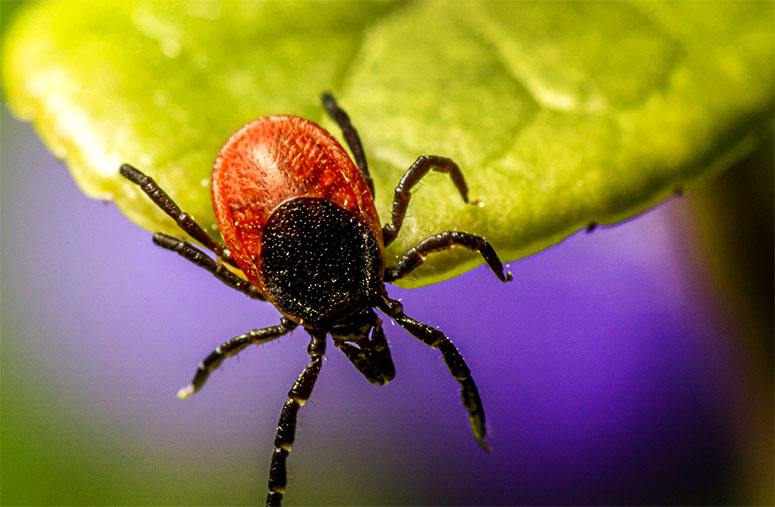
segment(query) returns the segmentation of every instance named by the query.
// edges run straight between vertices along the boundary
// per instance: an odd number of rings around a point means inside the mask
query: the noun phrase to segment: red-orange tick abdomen
[[[295,276],[309,284],[309,293],[325,293],[326,298],[353,299],[342,292],[348,289],[340,284],[342,267],[331,266],[327,273],[329,260],[309,258],[324,250],[334,259],[351,255],[353,261],[373,268],[352,283],[356,292],[358,283],[378,283],[372,277],[382,266],[382,230],[370,190],[365,180],[342,146],[325,130],[313,122],[296,116],[278,115],[263,118],[249,124],[232,136],[219,153],[212,174],[212,200],[219,229],[234,260],[252,284],[290,318],[311,323],[341,311],[344,301],[335,301],[319,311],[317,316],[302,314],[297,307],[310,306],[301,301],[293,305],[282,299],[289,296],[298,298],[299,294],[275,293],[277,283],[272,284],[271,259],[291,257],[297,262]],[[267,252],[267,228],[275,214],[276,223],[282,221],[283,230],[274,235],[274,257]],[[326,281],[337,277],[338,288],[326,287]],[[327,249],[316,248],[316,243],[330,243]],[[322,296],[313,298],[326,306]],[[361,259],[358,254],[377,258]],[[279,265],[277,269],[284,271],[286,266]],[[292,284],[292,279],[281,283]],[[302,209],[299,202],[307,203]]]

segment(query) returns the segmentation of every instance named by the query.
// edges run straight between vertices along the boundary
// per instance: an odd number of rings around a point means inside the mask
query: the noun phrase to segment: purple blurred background
[[[745,279],[730,293],[714,282],[706,263],[722,262],[721,253],[704,251],[695,232],[698,198],[693,190],[628,223],[573,237],[552,249],[510,264],[516,281],[505,286],[483,268],[444,283],[416,290],[390,289],[411,316],[440,327],[454,340],[472,368],[486,406],[493,453],[483,454],[471,437],[454,382],[438,355],[395,326],[387,325],[398,377],[380,389],[368,384],[332,346],[312,399],[301,411],[299,436],[291,458],[287,504],[766,504],[772,497],[772,241],[758,246],[769,254],[769,271],[753,270],[763,280],[768,336],[748,332],[730,295],[750,290]],[[290,385],[306,363],[306,336],[300,331],[227,361],[202,392],[181,403],[174,395],[190,378],[198,361],[220,342],[247,330],[277,323],[278,313],[269,305],[250,301],[176,256],[151,245],[150,234],[129,223],[112,205],[91,201],[79,192],[63,165],[46,152],[28,126],[18,123],[2,110],[2,498],[4,504],[247,504],[263,497],[276,420]],[[736,263],[751,262],[750,245],[742,244]]]

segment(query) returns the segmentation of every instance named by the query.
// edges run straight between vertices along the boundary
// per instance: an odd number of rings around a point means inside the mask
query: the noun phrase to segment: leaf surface
[[[590,223],[616,223],[719,171],[751,149],[767,134],[773,107],[773,2],[681,3],[635,2],[435,2],[425,3],[190,1],[61,0],[23,6],[4,38],[2,72],[6,99],[16,114],[31,120],[53,152],[65,159],[76,181],[88,196],[114,201],[129,218],[148,230],[178,234],[175,225],[118,175],[119,164],[128,161],[154,177],[180,204],[206,226],[215,229],[208,188],[210,168],[221,145],[246,122],[271,113],[295,114],[319,121],[339,137],[336,126],[324,116],[318,98],[321,91],[334,90],[362,136],[377,188],[377,205],[383,219],[388,217],[394,187],[406,168],[422,153],[452,157],[463,169],[477,205],[465,205],[446,176],[433,173],[416,189],[403,230],[387,253],[388,263],[426,236],[451,228],[487,236],[505,260],[514,260],[555,243]],[[481,262],[468,251],[434,255],[402,285],[415,286],[449,278]]]

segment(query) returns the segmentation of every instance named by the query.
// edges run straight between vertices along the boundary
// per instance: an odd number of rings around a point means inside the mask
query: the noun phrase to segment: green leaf
[[[717,172],[753,148],[768,131],[773,105],[773,2],[672,3],[652,2],[465,2],[422,3],[198,1],[105,1],[64,0],[24,6],[3,40],[3,83],[9,104],[17,114],[32,121],[55,154],[65,158],[77,182],[88,196],[113,200],[131,220],[150,230],[177,233],[174,225],[116,173],[120,162],[130,162],[153,176],[187,210],[208,226],[215,228],[207,185],[210,168],[220,146],[244,123],[270,113],[297,114],[318,121],[340,135],[317,101],[321,90],[335,91],[361,133],[377,186],[377,202],[381,216],[388,217],[393,186],[417,155],[448,155],[461,165],[478,206],[464,205],[446,176],[432,174],[415,193],[403,230],[388,252],[388,263],[427,235],[452,228],[487,236],[505,259],[513,260],[551,245],[591,222],[614,223],[637,214],[660,200]],[[420,285],[453,276],[481,262],[468,251],[434,255],[405,285]]]

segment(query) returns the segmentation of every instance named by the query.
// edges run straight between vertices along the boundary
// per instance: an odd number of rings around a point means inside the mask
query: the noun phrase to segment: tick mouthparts
[[[192,385],[188,385],[177,392],[177,398],[181,400],[184,400],[190,397],[194,392],[194,388]]]

